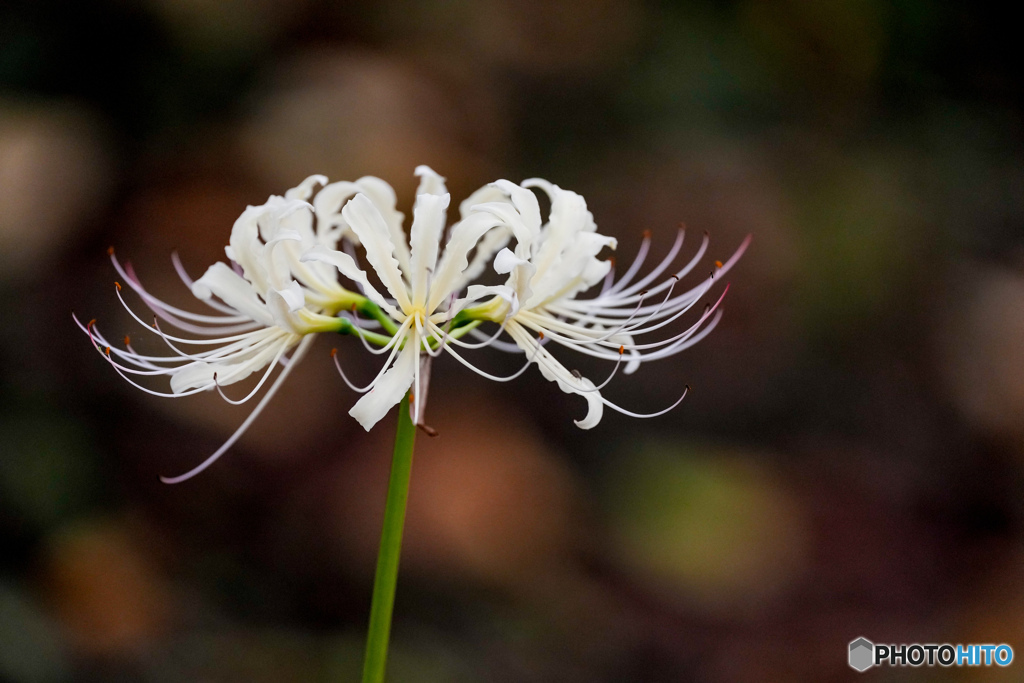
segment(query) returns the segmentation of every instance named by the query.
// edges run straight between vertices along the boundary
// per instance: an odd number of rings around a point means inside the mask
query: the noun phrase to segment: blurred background
[[[214,467],[185,485],[163,486],[156,477],[184,472],[210,454],[248,414],[212,396],[162,402],[124,385],[71,323],[71,310],[150,351],[161,346],[119,311],[105,249],[113,243],[155,293],[181,305],[191,300],[168,259],[175,249],[193,276],[220,257],[235,217],[316,172],[338,181],[375,173],[393,183],[408,214],[419,163],[447,176],[455,203],[490,179],[541,176],[585,195],[602,232],[618,237],[620,264],[635,255],[643,230],[653,231],[655,255],[669,248],[679,221],[712,234],[710,260],[727,258],[749,232],[754,244],[733,272],[724,321],[702,345],[611,384],[608,397],[641,412],[670,405],[686,382],[694,389],[677,411],[645,422],[610,414],[591,432],[573,427],[584,406],[532,371],[513,384],[488,384],[449,361],[435,367],[428,417],[441,436],[418,440],[389,670],[392,681],[598,682],[855,681],[845,659],[848,641],[1009,643],[1024,655],[1024,101],[1017,26],[1008,16],[964,0],[748,0],[674,3],[633,0],[445,0],[334,2],[326,0],[4,0],[0,14],[0,676],[4,682],[358,681],[394,422],[366,434],[346,414],[354,398],[333,371],[327,352],[352,340],[322,339],[249,434]],[[877,680],[1020,680],[1021,661],[1006,670],[875,670]],[[494,351],[480,361],[493,373],[512,369],[516,361]],[[600,378],[606,369],[579,361],[581,371]]]

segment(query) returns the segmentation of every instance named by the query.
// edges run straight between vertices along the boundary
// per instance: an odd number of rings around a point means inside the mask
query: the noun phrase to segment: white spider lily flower
[[[368,386],[357,388],[345,379],[351,388],[364,394],[348,412],[368,431],[412,388],[414,422],[422,427],[430,359],[444,349],[465,363],[445,342],[451,338],[446,329],[459,311],[483,299],[511,300],[510,290],[503,287],[470,286],[464,298],[455,300],[469,279],[503,243],[502,238],[480,241],[493,229],[502,225],[502,218],[495,213],[473,212],[453,226],[442,256],[440,244],[445,228],[450,196],[445,187],[445,179],[424,165],[415,170],[420,179],[407,243],[404,232],[389,222],[376,203],[362,192],[349,199],[340,215],[365,250],[365,258],[387,295],[377,290],[352,255],[320,245],[302,255],[302,262],[328,264],[336,268],[343,277],[351,281],[393,321],[391,340],[376,353],[390,352],[386,363]],[[488,197],[500,200],[500,194],[486,189],[474,195],[474,202]],[[475,249],[472,265],[468,256]]]
[[[216,389],[227,402],[241,404],[255,397],[279,365],[284,367],[245,421],[220,449],[187,474],[163,480],[171,484],[188,479],[208,467],[238,440],[255,420],[307,350],[316,332],[351,330],[351,322],[336,316],[337,311],[366,300],[340,286],[333,269],[323,264],[300,262],[301,253],[318,245],[335,245],[348,228],[339,212],[342,203],[358,191],[374,198],[385,216],[394,211],[394,194],[386,183],[374,178],[328,185],[326,177],[314,175],[282,196],[271,196],[265,204],[248,207],[235,222],[225,251],[231,263],[217,262],[193,282],[174,255],[174,267],[193,295],[215,311],[215,315],[195,313],[170,305],[146,291],[129,264],[122,265],[112,250],[108,250],[117,273],[156,315],[151,328],[127,303],[116,283],[118,298],[134,319],[159,336],[172,352],[167,356],[137,353],[126,336],[123,350],[106,340],[93,321],[86,325],[74,319],[118,373],[132,385],[154,396],[182,397]],[[249,393],[239,400],[228,399],[221,388],[260,372],[264,373]],[[133,379],[149,377],[168,378],[170,392],[152,390]],[[163,332],[157,319],[194,336],[183,337]],[[323,186],[313,204],[308,203],[317,186]]]
[[[717,324],[722,313],[717,310],[727,288],[713,305],[707,306],[697,321],[682,332],[650,342],[639,342],[637,338],[662,330],[685,314],[708,292],[715,280],[733,267],[749,244],[749,236],[726,263],[716,262],[716,269],[700,285],[676,294],[676,283],[696,266],[708,248],[708,235],[691,261],[659,283],[653,284],[669,269],[682,247],[684,231],[680,230],[676,242],[658,266],[634,283],[649,249],[650,236],[646,233],[638,257],[620,280],[613,281],[612,261],[597,258],[604,247],[615,249],[617,240],[600,234],[582,196],[541,179],[530,179],[518,185],[502,180],[494,185],[506,192],[516,211],[497,208],[504,221],[516,227],[517,244],[514,251],[504,247],[494,258],[494,270],[509,277],[505,285],[514,291],[518,308],[495,301],[494,318],[515,343],[511,348],[498,340],[492,343],[500,348],[526,352],[530,362],[536,362],[545,378],[556,383],[562,391],[582,396],[588,403],[588,414],[575,424],[586,430],[599,424],[605,406],[633,417],[654,417],[674,408],[686,394],[666,410],[644,416],[627,410],[602,397],[600,390],[609,383],[624,358],[628,360],[624,372],[632,374],[641,363],[671,356],[702,340]],[[609,378],[599,386],[578,373],[567,369],[544,346],[547,340],[592,357],[617,363]],[[551,202],[549,221],[542,226],[537,200],[530,188],[538,188],[547,194]],[[605,286],[596,297],[584,299],[577,297],[604,280]],[[495,211],[496,203],[474,207],[478,211]]]

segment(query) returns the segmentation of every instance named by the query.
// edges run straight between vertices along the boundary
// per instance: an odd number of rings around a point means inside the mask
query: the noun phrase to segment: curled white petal
[[[441,238],[445,227],[446,211],[450,202],[450,194],[430,194],[424,193],[417,196],[413,213],[413,222],[410,230],[411,250],[410,272],[412,307],[417,308],[425,307],[427,300],[428,281],[436,266]]]
[[[392,366],[379,377],[371,390],[362,396],[350,410],[349,415],[356,419],[367,432],[395,406],[399,403],[412,384],[418,362],[415,344],[407,342]]]
[[[273,323],[272,317],[258,297],[251,284],[222,262],[217,262],[208,268],[205,274],[193,283],[192,292],[197,298],[207,299],[214,294],[230,306],[251,319],[268,326]]]
[[[367,260],[374,269],[384,286],[404,310],[410,307],[409,294],[397,261],[394,257],[395,245],[389,233],[387,225],[379,211],[365,195],[360,192],[347,203],[342,211],[344,217],[364,246]]]
[[[517,345],[527,353],[538,366],[545,379],[555,382],[563,392],[581,396],[586,399],[588,406],[587,415],[581,420],[574,420],[575,424],[582,429],[591,429],[599,423],[603,415],[603,402],[600,393],[589,379],[578,377],[569,371],[550,354],[542,345],[517,323],[511,322],[505,327]]]
[[[421,165],[416,167],[414,174],[421,179],[416,192],[417,196],[425,194],[436,195],[443,195],[448,193],[445,183],[446,179],[435,172],[429,166]]]

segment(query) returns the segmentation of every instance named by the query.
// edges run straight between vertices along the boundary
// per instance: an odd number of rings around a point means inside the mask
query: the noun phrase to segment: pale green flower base
[[[398,421],[392,466],[389,481],[384,519],[374,583],[362,681],[366,683],[384,683],[387,655],[399,564],[401,546],[410,480],[415,438],[415,427],[410,417],[408,393],[399,404]]]

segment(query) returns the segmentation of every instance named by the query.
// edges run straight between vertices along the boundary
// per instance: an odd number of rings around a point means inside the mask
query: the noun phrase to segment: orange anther
[[[130,344],[130,336],[126,335],[125,334],[124,340],[124,344],[127,346],[131,345]]]
[[[88,324],[87,325],[87,329],[90,328],[96,324],[97,320],[95,318],[91,320],[90,320]]]
[[[620,345],[619,349],[619,353],[621,356],[624,352],[624,345]]]
[[[105,350],[107,356],[110,356],[111,350],[109,346],[107,346]]]
[[[643,238],[646,239],[651,239],[652,235],[652,231],[648,229],[643,231]]]
[[[330,352],[330,356],[333,358],[336,356],[337,352],[337,348],[332,348]]]
[[[115,252],[114,248],[113,246],[109,246],[107,250],[108,255],[113,256]]]
[[[716,268],[717,268],[721,269],[723,266],[723,264],[720,260],[716,260],[715,263]]]
[[[412,403],[414,402],[415,398],[414,394],[410,392],[409,397],[409,402]]]
[[[119,282],[115,281],[115,285],[117,290],[119,291],[121,290],[121,286]]]
[[[545,337],[544,332],[542,331],[540,331],[538,336],[539,340],[543,340]]]

